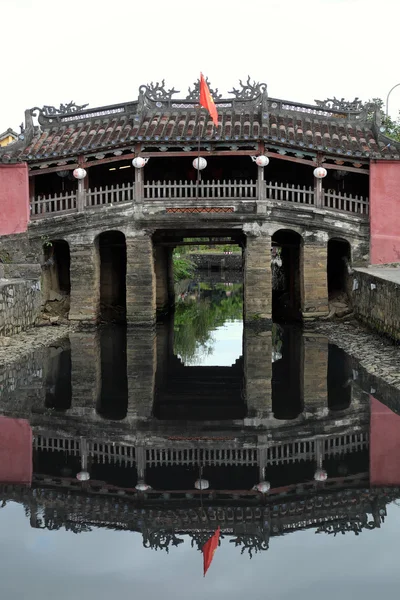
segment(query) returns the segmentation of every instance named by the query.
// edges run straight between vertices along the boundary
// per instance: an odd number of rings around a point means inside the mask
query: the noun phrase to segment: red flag
[[[218,115],[216,107],[213,99],[211,95],[207,84],[202,73],[200,75],[200,97],[199,101],[200,105],[207,109],[211,117],[213,122],[216,127],[218,126]]]
[[[220,525],[217,529],[211,538],[205,543],[202,549],[204,562],[204,577],[207,571],[210,566],[214,556],[216,550],[218,546],[220,534]]]

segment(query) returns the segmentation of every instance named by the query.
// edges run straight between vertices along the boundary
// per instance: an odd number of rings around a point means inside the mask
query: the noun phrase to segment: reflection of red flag
[[[207,571],[211,564],[213,557],[218,546],[219,539],[220,535],[220,526],[218,528],[211,538],[205,543],[202,549],[204,562],[204,577]]]
[[[218,115],[216,107],[213,99],[211,95],[207,84],[202,73],[200,75],[200,97],[199,101],[200,105],[207,109],[211,117],[213,122],[216,127],[218,126]]]

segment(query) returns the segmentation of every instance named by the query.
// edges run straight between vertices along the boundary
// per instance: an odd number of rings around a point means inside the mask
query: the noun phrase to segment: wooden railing
[[[86,198],[85,205],[87,207],[92,207],[113,204],[119,204],[125,202],[132,202],[135,198],[135,183],[130,183],[126,184],[122,184],[108,187],[106,186],[86,190],[85,197]]]
[[[194,199],[208,200],[257,199],[257,182],[253,181],[238,181],[225,180],[221,181],[200,181],[198,184],[194,181],[155,181],[143,184],[143,200],[160,200],[165,199],[178,200],[183,199],[196,200]]]
[[[189,181],[156,181],[141,183],[132,182],[114,186],[93,188],[77,193],[73,192],[50,196],[39,196],[31,201],[31,218],[35,219],[70,212],[86,210],[105,205],[119,205],[130,202],[153,202],[162,204],[175,205],[184,202],[207,202],[208,205],[220,202],[244,201],[249,200],[288,203],[338,211],[347,213],[368,216],[368,198],[337,193],[330,190],[323,190],[318,197],[313,187],[290,184],[284,184],[276,182],[231,180],[213,181]]]
[[[41,218],[51,215],[72,212],[76,211],[77,207],[77,195],[74,191],[69,193],[62,193],[48,196],[40,195],[35,198],[31,201],[31,218]]]

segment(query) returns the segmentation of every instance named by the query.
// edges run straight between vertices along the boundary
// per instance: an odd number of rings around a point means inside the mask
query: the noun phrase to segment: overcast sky
[[[246,2],[234,0],[152,0],[115,0],[108,2],[101,0],[0,0],[1,93],[0,98],[0,132],[9,127],[16,129],[23,120],[24,109],[35,106],[57,105],[73,100],[78,104],[88,103],[92,107],[137,99],[140,84],[165,78],[168,86],[181,90],[183,98],[201,69],[215,87],[225,93],[249,74],[257,80],[266,82],[270,96],[305,102],[335,96],[351,100],[357,96],[364,100],[376,96],[385,98],[390,88],[400,81],[400,72],[396,71],[399,55],[397,28],[400,6],[397,0],[255,0]],[[391,96],[390,113],[396,117],[400,107],[400,86]]]

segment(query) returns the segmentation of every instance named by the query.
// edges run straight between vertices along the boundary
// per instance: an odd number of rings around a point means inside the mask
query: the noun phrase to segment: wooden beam
[[[209,151],[205,150],[201,150],[199,154],[198,151],[190,151],[186,152],[182,151],[173,152],[169,151],[163,152],[146,152],[144,151],[140,153],[141,156],[150,158],[153,157],[166,157],[170,158],[181,157],[196,157],[199,155],[206,158],[210,156],[253,156],[257,154],[257,148],[252,150],[223,151],[211,150]]]
[[[324,162],[321,166],[327,169],[332,169],[342,171],[352,172],[365,175],[369,175],[369,170],[367,169],[360,168],[348,166],[340,165],[333,164]]]

